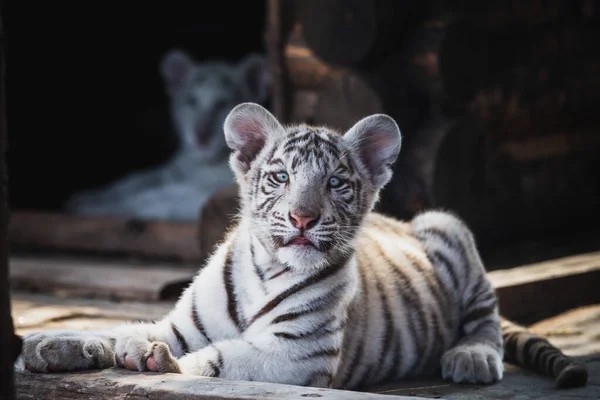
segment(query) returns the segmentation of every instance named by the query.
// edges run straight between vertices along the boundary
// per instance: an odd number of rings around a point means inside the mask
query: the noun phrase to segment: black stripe
[[[261,282],[261,287],[264,292],[264,279],[265,281],[264,273],[260,267],[259,266],[255,259],[255,253],[254,242],[252,239],[250,242],[250,247],[251,261],[254,267],[255,274],[257,275]]]
[[[540,370],[543,370],[543,364],[540,362],[543,355],[546,352],[547,348],[546,346],[538,346],[535,351],[535,354],[531,363],[535,366]]]
[[[462,320],[461,324],[463,327],[468,324],[475,321],[483,318],[489,315],[493,314],[496,308],[496,304],[495,302],[490,306],[479,307],[470,311]]]
[[[272,322],[272,324],[276,324],[282,322],[293,320],[305,315],[312,313],[315,310],[311,309],[307,309],[299,312],[288,313],[277,316]]]
[[[536,344],[547,343],[547,341],[541,338],[537,337],[532,337],[526,341],[521,350],[522,357],[524,361],[524,366],[528,368],[534,367],[532,356],[531,348]]]
[[[483,274],[478,277],[479,278],[472,291],[471,297],[469,299],[464,308],[469,309],[478,298],[478,296],[480,293],[482,285],[487,282],[484,275]],[[487,290],[486,290],[486,292],[491,292]]]
[[[440,252],[436,250],[437,251],[433,251],[431,255],[433,259],[444,265],[444,269],[446,270],[452,281],[453,289],[455,290],[459,290],[461,286],[458,278],[455,271],[454,266],[446,256]]]
[[[340,353],[340,349],[338,348],[333,348],[331,349],[326,349],[315,351],[311,353],[297,359],[295,360],[306,360],[319,357],[334,357],[339,355]]]
[[[562,355],[563,357],[562,353],[558,352],[556,353],[551,355],[548,361],[548,372],[550,376],[555,377],[558,375],[555,370],[555,365],[558,360]]]
[[[374,274],[374,279],[376,283],[375,287],[380,296],[380,300],[384,319],[384,329],[383,342],[380,351],[379,359],[380,361],[378,368],[373,368],[369,380],[370,381],[379,374],[384,365],[385,357],[389,349],[393,331],[393,322],[392,315],[389,308],[388,299],[385,293],[385,290],[377,274]]]
[[[277,157],[278,158],[274,158],[268,161],[268,165],[271,165],[284,164],[283,160],[281,158]]]
[[[347,286],[345,283],[334,287],[330,290],[320,295],[313,299],[300,310],[280,315],[273,320],[272,324],[292,320],[311,313],[321,311],[329,308],[338,300],[339,296],[336,296]]]
[[[358,210],[362,213],[365,209],[365,200],[363,194],[362,187],[362,183],[359,178],[354,181],[354,191],[358,200],[357,205]]]
[[[271,276],[266,279],[268,280],[272,280],[280,276],[285,273],[289,272],[291,269],[288,267],[286,267]]]
[[[429,360],[437,357],[437,352],[448,346],[449,337],[442,335],[442,320],[447,331],[452,331],[452,322],[451,318],[444,318],[448,315],[452,315],[452,297],[444,285],[440,284],[437,274],[433,273],[422,267],[419,260],[415,258],[409,253],[405,251],[405,255],[410,262],[412,267],[418,271],[420,275],[424,277],[431,295],[435,300],[436,307],[431,312],[434,326],[432,328],[437,336],[437,340],[433,344],[431,351],[426,358]],[[412,286],[412,282],[408,282],[408,286]],[[388,259],[391,264],[395,265],[392,261]],[[396,266],[399,271],[402,267]]]
[[[258,196],[260,183],[262,179],[266,174],[266,172],[264,172],[258,171],[254,176],[253,188],[254,188],[252,197],[255,198]],[[263,208],[259,206],[259,209]]]
[[[551,375],[551,371],[552,372],[549,368],[548,359],[554,354],[555,354],[552,350],[547,348],[543,353],[543,354],[540,359],[540,370],[547,374]]]
[[[214,372],[213,371],[212,377],[219,377],[221,372],[221,368],[214,362],[215,361],[209,360],[208,363],[213,370]]]
[[[510,332],[503,335],[504,341],[504,346],[505,350],[504,357],[505,361],[513,363],[517,362],[517,350],[518,336],[522,333],[518,332]]]
[[[439,281],[439,277],[435,273],[431,274],[427,269],[422,267],[419,259],[415,258],[412,254],[405,252],[405,255],[410,262],[412,267],[416,269],[425,279],[431,294],[436,300],[436,304],[440,306],[441,318],[445,315],[452,315],[452,304],[453,297],[444,285]],[[450,318],[442,318],[442,320],[446,322],[446,330],[452,330]],[[444,348],[446,345],[444,342]]]
[[[396,341],[392,343],[392,347],[390,350],[392,354],[392,362],[385,376],[381,381],[384,382],[393,382],[398,374],[399,376],[399,368],[401,360],[401,349],[400,340],[396,340]],[[419,354],[420,357],[423,357],[423,354]]]
[[[303,281],[292,286],[278,295],[259,310],[251,319],[248,325],[253,324],[258,319],[274,309],[276,307],[283,301],[290,296],[304,289],[309,286],[317,283],[333,275],[342,269],[347,265],[348,257],[346,257],[340,262],[329,266]]]
[[[334,328],[328,328],[328,326],[335,322],[337,318],[336,316],[332,316],[320,324],[316,326],[313,330],[308,331],[297,334],[293,334],[285,332],[275,332],[274,335],[281,338],[291,340],[295,340],[307,338],[320,338],[329,334],[338,332],[344,328],[344,323],[341,323],[338,327]]]
[[[361,323],[361,331],[358,335],[359,338],[358,345],[353,354],[352,360],[348,365],[348,369],[345,371],[342,386],[346,388],[356,372],[358,367],[363,364],[358,361],[363,355],[365,338],[368,327],[366,323]],[[360,275],[360,281],[362,288],[364,301],[362,302],[363,312],[363,316],[368,315],[369,308],[369,291],[365,273],[365,264],[363,268],[359,268],[358,271]]]
[[[286,332],[275,332],[273,335],[282,339],[291,340],[295,340],[306,339],[317,340],[322,338],[328,335],[334,334],[341,331],[345,327],[342,325],[337,327],[333,328],[326,329],[324,328],[312,331],[300,333],[301,334],[294,334]]]
[[[452,240],[448,233],[441,229],[433,227],[431,227],[420,231],[418,235],[422,237],[422,233],[427,234],[432,236],[436,236],[442,240],[446,245],[448,247],[452,250],[457,252],[466,260],[468,259],[466,250],[462,242],[459,240],[456,241]]]
[[[208,343],[211,343],[212,341],[208,336],[205,329],[198,312],[196,298],[194,289],[192,289],[192,319],[197,329],[206,339]]]
[[[175,336],[179,346],[182,350],[182,352],[185,356],[189,351],[189,347],[184,337],[183,336],[174,324],[172,321],[170,325]]]
[[[223,276],[227,300],[227,306],[229,315],[235,326],[239,329],[241,326],[241,322],[238,313],[237,304],[237,300],[235,294],[235,290],[233,278],[232,261],[232,252],[229,248],[225,261]]]
[[[216,362],[212,360],[209,360],[208,363],[210,365],[214,372],[212,376],[215,377],[219,377],[221,373],[221,371],[223,367],[223,359],[222,354],[220,350],[214,346],[213,347],[217,352],[217,358]]]

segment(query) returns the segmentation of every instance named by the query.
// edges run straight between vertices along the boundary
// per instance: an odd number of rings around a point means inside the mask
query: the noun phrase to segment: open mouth
[[[205,147],[209,144],[211,140],[211,136],[209,131],[201,131],[197,130],[195,135],[197,147]]]
[[[304,236],[298,236],[290,240],[286,245],[286,246],[290,246],[292,245],[306,247],[315,247],[313,243],[307,238]]]

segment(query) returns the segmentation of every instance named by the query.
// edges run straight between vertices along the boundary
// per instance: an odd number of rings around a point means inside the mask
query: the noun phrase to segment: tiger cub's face
[[[302,125],[284,128],[265,108],[251,103],[244,103],[233,109],[225,121],[225,134],[227,143],[234,152],[230,160],[240,186],[244,216],[250,219],[253,232],[281,263],[300,271],[322,268],[345,252],[352,250],[353,240],[364,217],[372,208],[380,190],[391,178],[391,167],[400,150],[401,136],[396,123],[388,116],[376,115],[363,119],[343,135],[327,128]]]
[[[230,110],[240,102],[246,101],[265,102],[270,89],[270,76],[268,71],[266,58],[255,54],[248,55],[236,65],[228,63],[214,61],[197,63],[186,53],[178,49],[167,52],[161,63],[161,74],[170,100],[171,116],[180,140],[180,148],[208,161],[222,160],[226,155],[228,150],[222,132],[223,123]]]

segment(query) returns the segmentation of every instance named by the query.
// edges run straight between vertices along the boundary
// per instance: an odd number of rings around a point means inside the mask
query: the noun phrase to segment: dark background
[[[171,1],[167,2],[92,2],[63,4],[59,2],[12,2],[6,7],[8,112],[9,151],[8,155],[10,206],[14,209],[58,210],[66,198],[75,191],[105,184],[134,169],[143,168],[163,162],[175,148],[176,140],[170,130],[167,101],[159,71],[159,62],[169,49],[176,47],[186,50],[198,60],[217,59],[235,62],[251,51],[264,52],[265,2],[198,2]]]

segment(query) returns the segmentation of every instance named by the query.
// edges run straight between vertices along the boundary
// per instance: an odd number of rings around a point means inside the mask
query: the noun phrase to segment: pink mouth
[[[298,236],[296,237],[287,243],[288,247],[289,245],[308,246],[314,246],[310,240],[303,236]]]
[[[203,147],[207,146],[210,142],[211,136],[210,138],[210,133],[206,131],[196,131],[196,143],[199,147]]]

